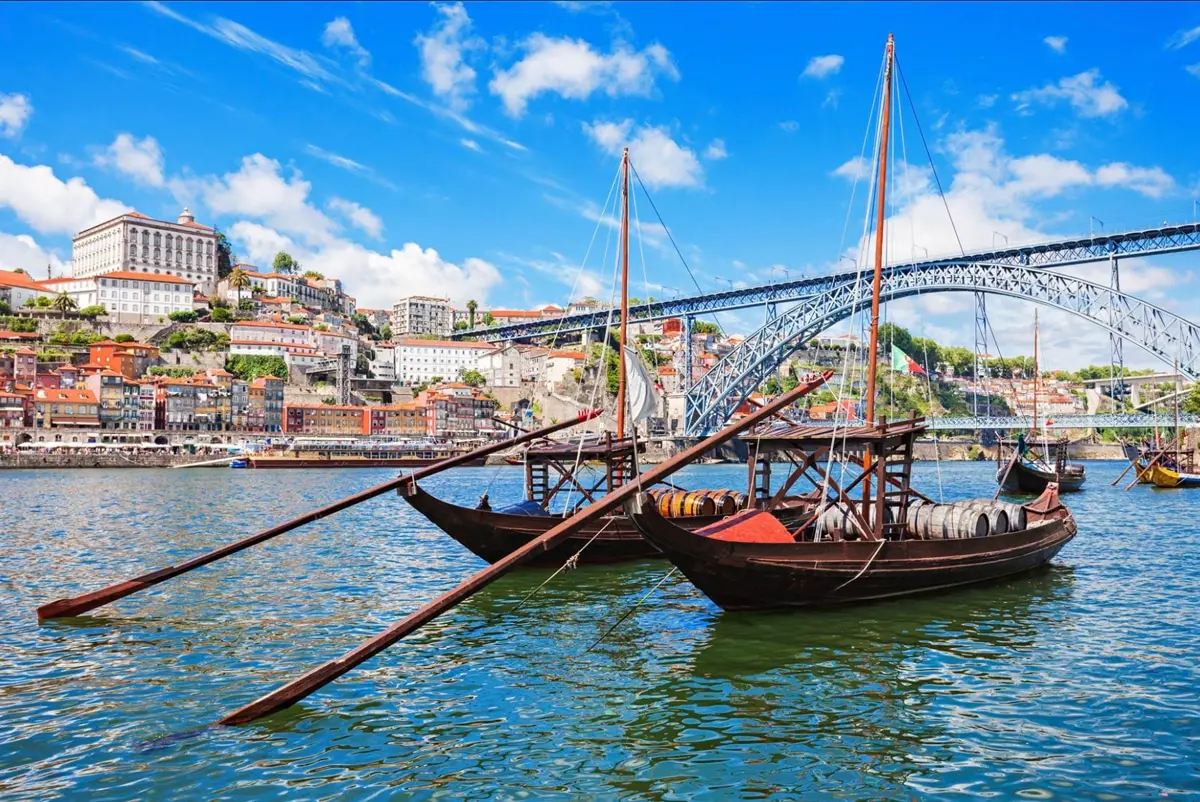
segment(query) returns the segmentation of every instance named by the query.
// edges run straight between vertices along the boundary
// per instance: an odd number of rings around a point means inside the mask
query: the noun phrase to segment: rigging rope
[[[609,635],[635,611],[662,585],[673,575],[678,571],[678,567],[674,567],[657,583],[634,605],[619,619],[595,641],[585,650],[585,654],[591,651]]]

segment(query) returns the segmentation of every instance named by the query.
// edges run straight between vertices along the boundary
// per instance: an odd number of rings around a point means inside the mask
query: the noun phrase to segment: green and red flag
[[[925,370],[914,360],[898,347],[894,345],[892,347],[892,370],[907,374],[927,375]]]

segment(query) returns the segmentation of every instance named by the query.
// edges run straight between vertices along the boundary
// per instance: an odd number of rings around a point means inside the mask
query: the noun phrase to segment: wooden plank
[[[820,378],[801,385],[751,414],[640,475],[490,566],[471,576],[455,588],[427,604],[383,632],[369,639],[340,657],[313,670],[224,717],[218,723],[225,725],[248,723],[293,705],[451,609],[535,555],[549,551],[575,533],[581,525],[598,519],[617,509],[628,499],[645,487],[649,487],[695,461],[711,449],[728,441],[745,429],[787,407],[796,400],[826,382],[834,371],[825,371]]]
[[[419,478],[424,478],[508,448],[515,444],[542,437],[596,417],[602,412],[598,409],[582,413],[576,418],[523,434],[511,439],[488,445],[416,470],[406,475],[348,497],[284,523],[177,565],[170,566],[80,596],[58,600],[41,606],[37,610],[38,620],[76,616],[195,569],[390,491]]]

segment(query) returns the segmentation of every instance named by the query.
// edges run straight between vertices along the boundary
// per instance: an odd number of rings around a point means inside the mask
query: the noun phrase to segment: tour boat
[[[298,440],[281,452],[250,454],[244,458],[250,469],[298,468],[410,468],[428,466],[467,452],[464,448],[448,443],[429,441],[361,441],[316,438],[309,440]],[[482,466],[487,459],[482,457],[466,462],[464,466]]]
[[[875,416],[878,327],[884,243],[885,200],[894,44],[889,34],[885,58],[882,118],[880,126],[876,230],[865,424],[814,426],[794,422],[742,432],[751,455],[751,505],[731,517],[691,531],[662,516],[644,492],[624,500],[626,512],[648,541],[657,546],[692,583],[722,608],[730,610],[766,609],[865,601],[944,589],[1017,575],[1048,563],[1076,533],[1075,520],[1059,498],[1059,484],[1050,481],[1037,499],[1023,506],[986,499],[939,505],[913,488],[911,480],[914,443],[927,427],[918,415],[893,422]],[[770,514],[775,505],[802,479],[812,485],[819,505],[795,527]],[[789,473],[776,491],[772,486],[771,474],[783,463]]]

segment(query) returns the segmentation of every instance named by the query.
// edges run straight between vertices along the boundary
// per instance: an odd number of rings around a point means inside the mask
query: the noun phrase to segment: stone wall
[[[211,461],[218,458],[211,454],[144,454],[130,455],[113,453],[97,454],[18,454],[0,454],[0,469],[75,468],[163,468]],[[225,464],[218,464],[210,467],[225,468]]]

